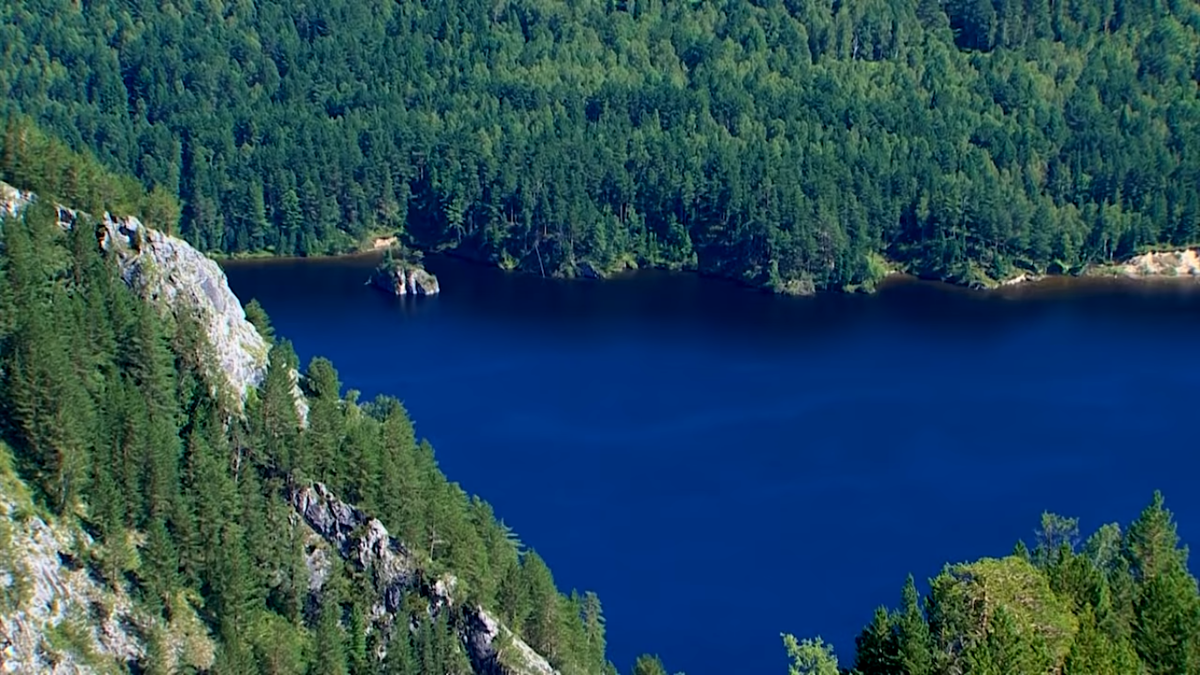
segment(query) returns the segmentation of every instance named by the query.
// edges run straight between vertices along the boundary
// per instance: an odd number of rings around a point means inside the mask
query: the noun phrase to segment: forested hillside
[[[1200,591],[1187,566],[1188,549],[1180,545],[1172,515],[1159,493],[1125,531],[1117,524],[1105,525],[1081,543],[1077,520],[1044,514],[1036,548],[1031,551],[1021,542],[1009,557],[949,565],[931,582],[931,594],[921,602],[911,576],[902,592],[900,610],[880,608],[856,641],[854,675],[1003,675],[1056,673],[1060,675],[1192,675],[1200,673]],[[794,662],[793,675],[838,675],[837,661],[823,641],[784,639]]]
[[[1063,272],[1130,254],[1146,246],[1200,244],[1200,60],[1200,8],[1187,0],[506,0],[257,2],[9,0],[0,7],[0,98],[79,148],[93,148],[102,161],[183,200],[180,233],[210,252],[308,254],[349,250],[368,233],[401,231],[420,249],[447,249],[542,274],[576,274],[586,263],[604,270],[633,264],[693,268],[791,292],[870,285],[891,264],[930,277],[980,284],[1025,270]]]
[[[403,600],[395,630],[384,631],[371,611],[375,600],[368,573],[346,563],[298,520],[286,498],[290,491],[317,481],[377,518],[410,549],[426,586],[452,572],[455,608],[487,607],[563,674],[612,672],[605,657],[603,616],[596,595],[560,594],[543,559],[521,544],[484,501],[467,495],[441,473],[429,444],[419,440],[401,402],[386,396],[365,403],[343,387],[331,362],[318,358],[307,365],[302,382],[309,406],[305,426],[297,416],[291,373],[297,359],[286,340],[274,340],[264,381],[244,402],[204,380],[211,345],[186,311],[174,318],[132,292],[120,276],[112,253],[101,250],[98,224],[83,216],[70,230],[61,229],[54,202],[145,206],[155,200],[43,136],[29,135],[39,153],[5,155],[27,175],[41,177],[18,187],[41,190],[33,204],[0,220],[0,436],[0,466],[7,466],[8,451],[47,516],[91,533],[96,542],[70,554],[111,588],[129,591],[141,609],[171,628],[194,613],[217,648],[175,652],[176,635],[151,632],[139,672],[286,673],[340,674],[473,672],[450,609],[435,609],[416,586]],[[272,331],[262,310],[252,303],[247,314],[267,337]],[[12,579],[0,584],[0,601],[8,601]]]

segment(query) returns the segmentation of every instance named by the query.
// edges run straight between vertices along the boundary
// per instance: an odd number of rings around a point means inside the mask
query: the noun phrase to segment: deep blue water
[[[1098,284],[996,297],[910,282],[869,297],[779,298],[692,275],[645,273],[603,283],[547,281],[439,258],[428,262],[445,289],[440,297],[394,299],[363,285],[373,260],[234,263],[227,268],[232,288],[244,301],[256,296],[302,358],[330,356],[348,389],[400,396],[449,477],[493,503],[496,512],[547,560],[561,588],[597,591],[607,614],[609,657],[626,673],[639,652],[658,652],[670,670],[691,674],[787,672],[779,632],[824,636],[850,666],[855,636],[879,604],[895,605],[906,574],[927,580],[946,562],[1009,553],[1018,539],[1032,540],[1043,509],[1079,517],[1085,533],[1108,521],[1129,522],[1160,488],[1186,542],[1200,544],[1196,411],[1200,401],[1200,291]]]

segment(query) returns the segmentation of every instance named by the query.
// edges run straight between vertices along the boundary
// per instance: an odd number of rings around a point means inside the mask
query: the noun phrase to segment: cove
[[[244,302],[257,297],[281,335],[292,341],[303,363],[316,354],[332,358],[347,389],[400,396],[450,479],[482,497],[548,562],[561,589],[596,590],[605,606],[609,657],[625,673],[639,652],[658,652],[672,673],[787,672],[780,631],[833,642],[845,667],[852,664],[854,638],[879,604],[896,605],[907,573],[923,582],[947,563],[1008,554],[1019,538],[1031,543],[1043,509],[1079,518],[1085,535],[1107,521],[1130,522],[1161,488],[1185,543],[1200,544],[1200,500],[1195,426],[1200,388],[1200,287],[1102,282],[1056,283],[991,295],[917,282],[893,284],[873,296],[776,297],[696,275],[644,272],[600,283],[545,280],[437,257],[426,261],[444,288],[440,297],[396,299],[364,285],[375,258],[226,263],[231,288]]]

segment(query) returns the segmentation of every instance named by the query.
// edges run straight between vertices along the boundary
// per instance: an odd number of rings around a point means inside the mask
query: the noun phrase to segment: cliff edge
[[[143,298],[176,317],[182,312],[189,312],[199,319],[215,355],[215,369],[210,374],[213,386],[236,393],[242,399],[263,380],[266,370],[269,345],[248,320],[238,298],[233,294],[219,265],[182,240],[146,226],[137,217],[118,217],[105,212],[98,222],[103,226],[102,244],[105,249],[114,252],[123,280]],[[15,215],[37,196],[0,181],[0,213]],[[60,227],[70,228],[87,215],[66,207],[56,206]],[[307,418],[307,405],[298,385],[294,390],[301,419]]]

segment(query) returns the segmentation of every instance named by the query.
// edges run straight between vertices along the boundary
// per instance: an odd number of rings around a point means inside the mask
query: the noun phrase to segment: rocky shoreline
[[[1077,273],[1051,274],[1022,271],[1008,278],[972,284],[914,276],[887,262],[883,277],[874,285],[845,289],[845,292],[876,292],[882,288],[909,279],[935,281],[966,290],[993,292],[1010,291],[1048,284],[1057,285],[1105,280],[1114,281],[1174,283],[1200,282],[1200,248],[1186,248],[1177,250],[1145,253],[1118,263],[1093,265]],[[348,259],[375,256],[383,252],[384,260],[371,274],[368,283],[384,292],[398,296],[439,294],[441,289],[439,279],[420,264],[420,251],[405,250],[391,237],[373,239],[366,248],[353,253],[318,257],[322,259]],[[577,263],[572,279],[601,281],[620,275],[620,271],[605,269],[587,262]],[[820,291],[812,287],[789,289],[772,289],[748,285],[752,288],[782,295],[805,296],[838,291],[834,289]],[[505,265],[453,251],[444,251],[439,254],[473,263],[508,269]],[[618,269],[631,272],[637,268],[628,264]],[[267,263],[270,259],[262,259],[242,263]],[[416,258],[411,262],[402,262],[404,256]],[[707,275],[695,270],[680,270],[689,273]],[[731,283],[748,284],[730,278]],[[393,256],[393,263],[388,264],[388,256]]]
[[[1025,272],[999,282],[988,290],[998,290],[1020,286],[1030,286],[1045,282],[1073,279],[1104,279],[1140,282],[1200,282],[1200,249],[1181,249],[1172,251],[1148,252],[1117,263],[1090,266],[1077,275],[1038,274]]]

